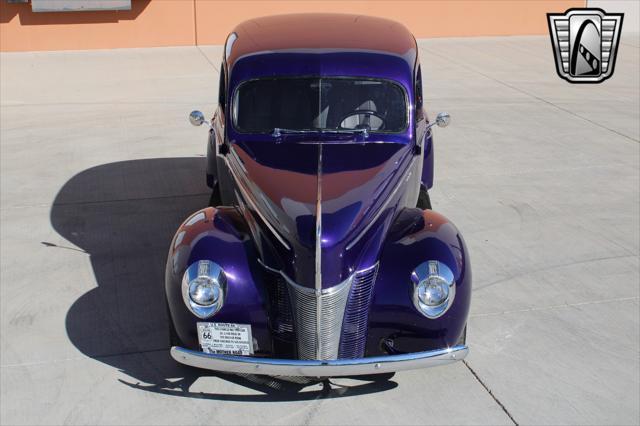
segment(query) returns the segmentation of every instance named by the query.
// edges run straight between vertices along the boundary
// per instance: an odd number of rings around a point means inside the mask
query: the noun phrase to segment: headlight
[[[444,263],[437,261],[429,261],[421,264],[415,269],[411,276],[413,284],[413,301],[415,306],[418,311],[428,318],[433,319],[440,317],[448,310],[452,303],[455,296],[455,283],[453,273]]]
[[[227,281],[226,276],[222,268],[217,264],[208,260],[201,260],[190,265],[185,272],[182,281],[182,293],[184,302],[191,312],[202,319],[210,317],[219,311],[223,305],[227,287]]]
[[[213,305],[218,301],[220,294],[220,288],[216,281],[210,277],[201,276],[190,282],[189,287],[189,294],[191,301],[200,306],[205,307]]]

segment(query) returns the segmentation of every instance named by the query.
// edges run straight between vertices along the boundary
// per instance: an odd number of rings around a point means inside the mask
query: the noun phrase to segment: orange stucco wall
[[[32,13],[30,4],[7,4],[5,0],[0,0],[0,51],[66,50],[116,48],[127,47],[142,47],[192,45],[195,39],[194,12],[194,2],[190,0],[132,0],[132,11],[60,12],[50,12]]]
[[[547,34],[546,12],[562,12],[571,7],[585,7],[585,0],[513,0],[383,0],[371,1],[351,0],[309,1],[221,0],[132,0],[132,11],[32,13],[30,4],[9,4],[4,0],[0,0],[0,51],[57,50],[165,46],[204,44],[221,44],[231,29],[239,22],[253,17],[283,13],[322,12],[355,13],[386,17],[404,23],[418,38],[456,36]]]

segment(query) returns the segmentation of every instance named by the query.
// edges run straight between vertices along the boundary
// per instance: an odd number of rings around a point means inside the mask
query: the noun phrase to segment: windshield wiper
[[[362,134],[362,136],[366,139],[368,138],[369,134],[369,130],[366,128],[359,128],[357,129],[321,129],[320,132],[323,133],[327,133],[348,134]]]
[[[324,134],[328,133],[333,134],[362,134],[365,139],[367,139],[369,135],[369,130],[365,128],[357,129],[293,129],[281,128],[275,127],[270,135],[277,138],[285,134],[296,134],[319,133]]]
[[[274,137],[279,137],[283,134],[300,134],[317,132],[319,130],[301,130],[295,129],[279,128],[275,127],[277,128],[274,128],[271,134]]]

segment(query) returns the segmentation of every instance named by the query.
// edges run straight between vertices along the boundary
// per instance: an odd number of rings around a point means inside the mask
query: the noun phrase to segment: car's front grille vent
[[[292,302],[293,314],[296,326],[298,357],[300,359],[314,359],[316,352],[316,306],[315,295],[313,291],[305,291],[297,286],[289,283],[289,287],[290,297]]]
[[[363,357],[366,345],[369,311],[373,295],[373,290],[378,268],[377,264],[372,267],[357,272],[341,284],[327,289],[323,289],[320,298],[320,315],[318,316],[318,300],[315,289],[301,286],[287,279],[284,275],[270,271],[271,278],[267,287],[270,307],[270,324],[274,339],[274,348],[278,353],[296,351],[299,359],[316,359],[325,360]],[[316,325],[320,317],[320,328]]]
[[[293,321],[293,316],[291,310],[291,306],[288,295],[286,284],[282,278],[277,279],[276,292],[276,300],[277,306],[275,306],[275,311],[279,313],[276,318],[274,332],[281,336],[284,340],[291,341],[295,340]]]
[[[335,292],[322,295],[321,311],[320,338],[320,359],[325,360],[338,358],[341,330],[345,310],[345,306],[349,295],[350,285],[350,279],[347,282],[329,290],[335,290]]]
[[[270,324],[274,338],[291,343],[295,342],[295,336],[292,312],[286,282],[279,274],[269,274],[273,277],[270,281],[267,286],[270,308]]]
[[[377,264],[372,267],[361,271],[355,275],[349,296],[342,326],[342,335],[340,341],[339,359],[352,358],[360,358],[364,356],[367,338],[368,318],[373,292],[373,288],[378,268]]]
[[[337,359],[345,307],[349,294],[351,279],[350,279],[334,287],[323,290],[320,299],[320,325],[318,334],[317,315],[318,300],[314,289],[303,287],[288,281],[289,294],[292,304],[297,339],[298,355],[299,359],[319,359],[324,360]]]

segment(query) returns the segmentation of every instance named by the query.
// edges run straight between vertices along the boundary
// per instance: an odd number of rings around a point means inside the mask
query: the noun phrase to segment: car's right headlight
[[[222,308],[227,288],[227,280],[226,275],[220,265],[208,260],[201,260],[191,264],[184,273],[182,283],[182,292],[184,303],[192,313],[202,319],[210,318]]]
[[[455,291],[456,287],[454,277],[452,271],[444,263],[437,261],[428,261],[419,265],[412,273],[411,278],[413,285],[413,299],[414,305],[419,312],[428,318],[433,319],[440,317],[449,309],[455,297]]]

